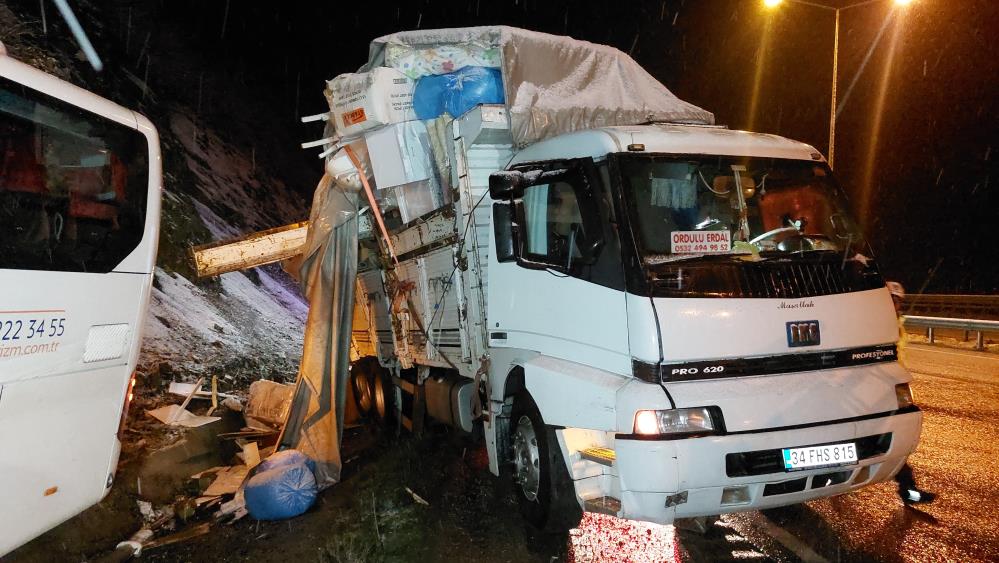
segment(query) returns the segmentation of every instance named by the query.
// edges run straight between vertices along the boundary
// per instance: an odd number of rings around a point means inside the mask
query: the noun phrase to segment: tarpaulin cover
[[[279,449],[295,448],[315,461],[314,471],[317,485],[321,490],[335,483],[340,479],[341,461],[340,448],[348,371],[358,246],[357,194],[343,192],[336,188],[328,175],[324,175],[314,195],[305,250],[299,257],[286,263],[285,268],[296,272],[310,305],[305,334],[303,354],[291,407],[279,441]]]
[[[616,125],[633,125],[655,121],[714,124],[713,114],[678,98],[626,54],[617,49],[584,41],[504,26],[477,27],[399,32],[376,39],[370,45],[369,59],[362,72],[386,65],[386,53],[390,47],[404,46],[419,50],[449,45],[472,45],[485,54],[498,45],[507,107],[510,115],[513,137],[520,147],[546,138],[573,131]]]

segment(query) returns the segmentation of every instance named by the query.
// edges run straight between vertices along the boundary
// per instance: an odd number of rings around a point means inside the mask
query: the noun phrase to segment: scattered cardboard
[[[168,392],[175,395],[186,397],[194,391],[194,398],[199,399],[210,399],[211,395],[210,392],[203,391],[196,388],[194,383],[171,382],[168,388]]]
[[[147,411],[147,414],[168,425],[175,426],[180,426],[192,428],[199,427],[220,420],[220,417],[199,416],[194,414],[178,405],[167,405],[156,409]]]
[[[185,410],[193,398],[194,394],[199,390],[201,385],[204,380],[204,377],[200,377],[195,383],[193,388],[181,404],[179,411],[175,411],[173,417],[168,422],[168,424],[172,424],[182,415],[181,411]]]
[[[236,493],[239,488],[246,477],[250,468],[245,465],[239,465],[226,468],[218,473],[216,478],[208,488],[203,492],[202,496],[210,497]]]
[[[242,446],[242,456],[244,464],[251,469],[260,463],[261,459],[257,442],[248,442]]]

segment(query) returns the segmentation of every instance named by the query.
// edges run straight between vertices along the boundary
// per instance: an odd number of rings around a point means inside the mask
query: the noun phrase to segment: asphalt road
[[[895,495],[893,483],[882,484],[855,493],[775,510],[724,516],[703,535],[667,527],[651,527],[618,521],[588,518],[570,539],[570,558],[580,562],[610,559],[703,561],[999,561],[999,527],[994,516],[999,495],[999,355],[944,347],[913,344],[905,347],[903,358],[914,377],[913,388],[917,402],[925,413],[921,444],[910,460],[920,487],[938,493],[935,503],[906,508]],[[654,542],[618,542],[644,534]]]

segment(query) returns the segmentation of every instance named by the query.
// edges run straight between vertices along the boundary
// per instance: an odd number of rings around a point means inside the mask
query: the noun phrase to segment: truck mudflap
[[[578,499],[584,510],[607,513],[624,518],[667,524],[678,518],[706,516],[783,506],[850,492],[892,478],[918,445],[923,413],[913,410],[869,418],[813,425],[809,427],[668,440],[627,439],[600,432],[568,428],[559,431],[559,438],[571,471]],[[781,449],[842,442],[852,442],[858,444],[859,460],[854,463],[788,471],[782,467]],[[594,460],[595,443],[601,443],[600,449],[611,451],[603,460]]]

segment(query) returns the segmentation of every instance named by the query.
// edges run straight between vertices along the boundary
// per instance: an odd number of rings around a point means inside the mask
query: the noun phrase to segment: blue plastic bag
[[[266,471],[259,472],[248,480],[244,488],[244,494],[246,507],[251,516],[259,520],[278,520],[290,518],[300,515],[310,508],[315,501],[318,493],[314,475],[304,462],[272,468]]]
[[[256,473],[267,471],[280,467],[304,463],[314,474],[316,468],[315,461],[300,451],[292,449],[277,452],[264,459],[256,468]]]
[[[479,104],[500,104],[505,102],[501,73],[498,69],[492,68],[469,66],[448,74],[424,76],[419,79],[415,88],[413,102],[417,117],[422,120],[433,119],[446,112],[454,117],[458,117]]]

